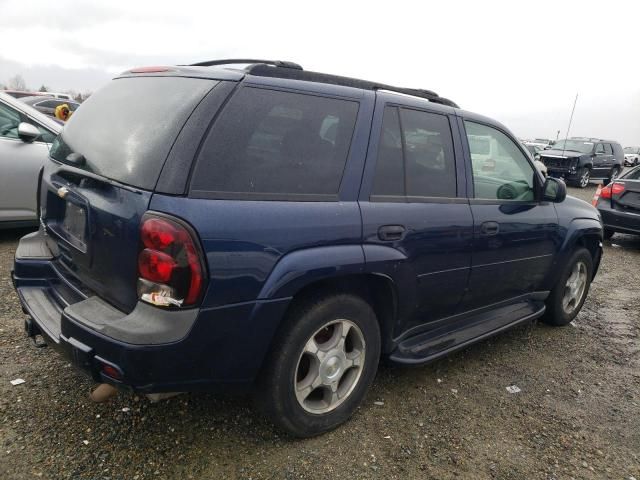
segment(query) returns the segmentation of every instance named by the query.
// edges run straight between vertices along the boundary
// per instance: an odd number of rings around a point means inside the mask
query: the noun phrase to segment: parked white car
[[[640,164],[640,147],[624,147],[624,162],[625,166],[635,166]]]
[[[11,228],[24,226],[37,225],[36,198],[38,176],[41,167],[47,159],[50,145],[62,128],[59,123],[9,95],[0,92],[0,166],[2,173],[0,177],[0,228]]]

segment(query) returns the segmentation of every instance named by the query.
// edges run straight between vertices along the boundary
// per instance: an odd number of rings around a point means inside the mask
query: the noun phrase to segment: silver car
[[[40,169],[47,158],[50,145],[62,128],[59,123],[16,99],[6,94],[0,92],[0,166],[2,174],[0,178],[0,228],[12,228],[37,224],[36,201],[37,182]]]

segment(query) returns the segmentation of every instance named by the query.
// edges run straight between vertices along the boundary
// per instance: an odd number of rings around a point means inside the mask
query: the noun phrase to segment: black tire
[[[546,301],[546,310],[542,320],[546,323],[553,326],[564,326],[569,324],[578,314],[588,294],[592,276],[593,268],[593,260],[590,252],[584,248],[578,248],[571,256],[566,264],[562,273],[555,287],[554,287]],[[575,305],[571,312],[567,312],[563,307],[563,301],[569,278],[572,274],[574,267],[579,262],[583,262],[586,268],[586,284],[580,300]]]
[[[615,233],[615,231],[607,228],[605,228],[603,232],[603,236],[605,240],[608,240],[612,238],[612,237]]]
[[[293,307],[287,317],[274,344],[258,384],[255,396],[256,404],[271,420],[276,426],[293,436],[302,438],[314,436],[335,428],[347,420],[361,403],[375,377],[380,357],[381,342],[379,325],[375,313],[369,304],[358,296],[347,294],[331,294],[317,297]],[[350,391],[332,411],[319,414],[308,412],[296,398],[296,384],[299,380],[299,364],[302,360],[303,350],[308,341],[316,336],[327,325],[337,320],[346,320],[356,325],[364,340],[364,359],[361,370]]]
[[[618,178],[621,170],[620,167],[613,167],[610,172],[609,177],[609,182],[611,182]]]
[[[590,170],[588,167],[584,167],[580,170],[580,174],[578,180],[574,183],[580,188],[585,188],[589,185],[590,175]]]

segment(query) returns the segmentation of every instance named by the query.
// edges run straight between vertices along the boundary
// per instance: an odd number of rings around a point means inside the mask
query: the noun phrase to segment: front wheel
[[[593,261],[590,252],[584,248],[579,248],[573,254],[568,261],[558,282],[551,292],[546,302],[546,310],[542,320],[546,323],[556,326],[564,326],[570,323],[578,314],[586,298],[590,286],[593,269]]]
[[[288,433],[297,437],[310,437],[337,427],[351,416],[364,397],[375,376],[380,356],[380,331],[376,316],[370,305],[360,297],[346,294],[335,294],[316,299],[294,307],[288,316],[282,333],[273,348],[256,392],[256,401],[275,424]]]
[[[588,186],[590,179],[590,170],[587,168],[583,168],[583,169],[577,183],[580,188],[585,188]]]

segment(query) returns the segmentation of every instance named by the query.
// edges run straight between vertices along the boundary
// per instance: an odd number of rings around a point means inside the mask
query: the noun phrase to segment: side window
[[[456,197],[456,186],[455,163],[451,132],[448,118],[442,115],[407,109],[400,109],[401,123],[404,142],[404,150],[406,166],[406,187],[408,196]]]
[[[486,199],[530,201],[534,200],[534,169],[516,143],[497,129],[470,121],[464,121],[469,144],[472,164],[475,198]]]
[[[43,101],[36,104],[35,106],[47,108],[54,108],[58,106],[61,102],[54,100],[46,100],[48,101]]]
[[[21,121],[21,118],[19,113],[3,103],[0,103],[0,137],[16,139],[18,138],[18,126]]]
[[[395,107],[385,107],[372,195],[422,197],[456,197],[456,184],[455,163],[451,132],[448,118],[443,115]]]
[[[251,198],[284,198],[291,195],[337,195],[354,130],[358,109],[358,102],[257,88],[245,87],[232,98],[214,125],[202,148],[193,177],[192,190],[226,194],[251,194]]]
[[[37,127],[40,132],[40,137],[36,140],[40,142],[51,143],[52,143],[56,136],[57,135],[53,133],[41,126],[34,123],[32,123],[33,125]]]
[[[404,170],[402,144],[402,135],[400,129],[400,125],[398,111],[397,107],[386,107],[384,113],[376,166],[372,195],[399,196],[405,196],[404,177]]]
[[[596,155],[602,155],[605,153],[604,144],[598,144],[596,148]]]
[[[604,144],[605,152],[606,155],[613,155],[613,150],[611,145],[609,144]]]

